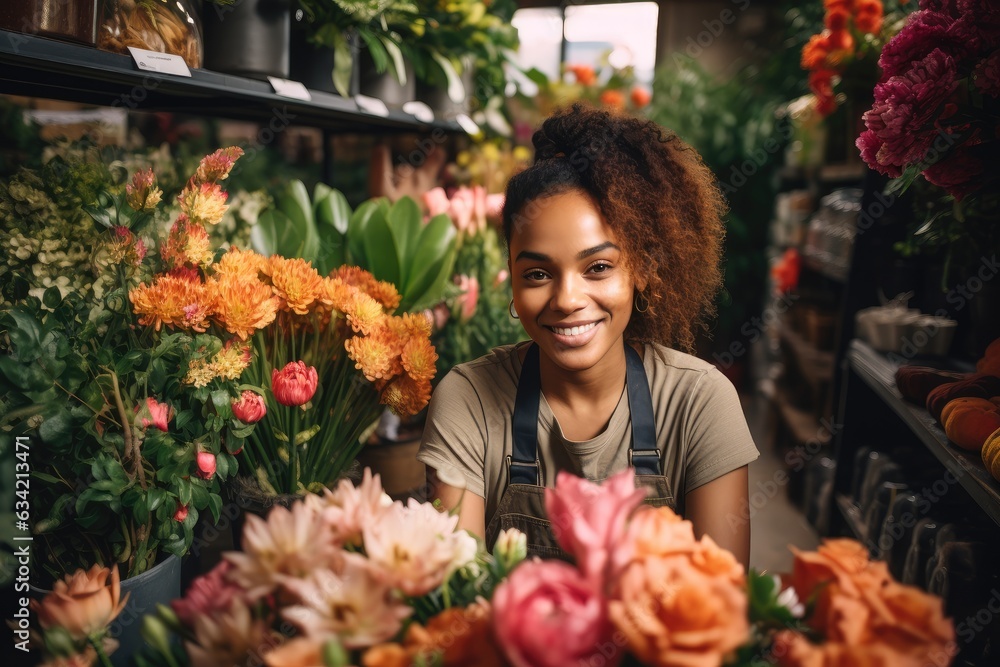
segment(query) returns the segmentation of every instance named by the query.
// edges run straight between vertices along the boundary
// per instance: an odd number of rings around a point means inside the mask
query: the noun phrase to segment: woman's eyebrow
[[[580,251],[577,255],[577,259],[584,259],[607,249],[612,249],[620,251],[620,248],[612,242],[608,241],[591,248]],[[515,259],[515,262],[525,259],[534,261],[547,262],[552,260],[548,255],[540,253],[525,250],[520,252]]]

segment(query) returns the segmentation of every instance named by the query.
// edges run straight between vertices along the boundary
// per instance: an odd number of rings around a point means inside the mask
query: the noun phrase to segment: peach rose
[[[60,627],[67,631],[74,640],[81,640],[104,631],[110,622],[115,619],[126,605],[129,595],[121,597],[119,576],[117,567],[111,569],[95,565],[87,571],[80,569],[62,580],[55,582],[54,589],[40,601],[31,601],[31,608],[37,612],[42,629]]]
[[[687,555],[653,556],[632,562],[620,577],[618,598],[609,602],[609,614],[614,625],[626,638],[628,649],[644,664],[662,667],[688,665],[720,665],[727,655],[745,642],[749,631],[747,616],[747,596],[744,588],[734,583],[728,575],[712,576],[695,567]]]
[[[505,664],[493,638],[490,610],[488,604],[474,604],[466,608],[450,608],[429,619],[425,626],[415,623],[408,627],[404,644],[387,644],[372,648],[364,654],[363,663],[364,667],[408,667],[414,664],[438,664],[444,667],[501,667]],[[435,656],[439,656],[439,662],[435,662]]]
[[[822,644],[814,644],[801,634],[790,631],[783,631],[776,636],[772,651],[779,667],[923,667],[921,663],[900,662],[899,657],[886,647],[861,645],[855,646],[829,641]]]

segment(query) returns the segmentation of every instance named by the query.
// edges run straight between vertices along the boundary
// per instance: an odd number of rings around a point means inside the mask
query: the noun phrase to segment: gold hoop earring
[[[518,315],[514,309],[513,304],[513,298],[512,298],[509,304],[509,309],[508,307],[510,317],[513,319],[519,319]]]
[[[643,313],[647,312],[649,306],[649,302],[646,296],[643,291],[638,291],[634,299],[634,304],[636,312]]]

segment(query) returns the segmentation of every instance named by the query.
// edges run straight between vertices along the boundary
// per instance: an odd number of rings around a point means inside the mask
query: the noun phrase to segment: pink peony
[[[1000,96],[1000,50],[996,50],[989,56],[978,63],[974,69],[973,74],[973,79],[978,90],[985,95],[996,97]]]
[[[261,420],[266,414],[266,404],[264,398],[259,394],[250,390],[244,390],[241,394],[240,398],[232,403],[232,408],[234,416],[241,421],[247,424],[254,424]]]
[[[955,42],[953,36],[949,34],[949,28],[954,21],[949,17],[934,11],[920,11],[912,14],[904,28],[884,46],[879,59],[879,65],[883,72],[883,81],[894,76],[904,75],[916,61],[922,60],[935,49],[941,48],[950,53],[960,52],[962,45]]]
[[[228,581],[227,574],[232,568],[230,561],[222,560],[209,572],[197,578],[192,582],[183,598],[171,601],[170,605],[181,623],[188,628],[192,627],[196,616],[203,615],[213,615],[226,610],[234,599],[242,597],[243,590],[238,586]]]
[[[936,49],[904,75],[896,76],[876,85],[874,106],[864,114],[865,125],[872,134],[859,138],[858,145],[867,160],[874,157],[868,164],[874,169],[891,176],[896,175],[909,164],[922,162],[939,132],[933,124],[942,106],[958,86],[955,60],[940,49]],[[880,140],[881,144],[872,156],[872,150],[875,140]]]
[[[173,415],[173,410],[168,404],[159,402],[155,399],[151,397],[147,397],[145,403],[137,407],[138,416],[137,420],[142,428],[146,428],[152,426],[164,432],[168,432],[168,423]]]
[[[201,451],[197,453],[196,462],[198,470],[196,474],[199,477],[207,480],[212,478],[216,471],[216,456],[210,452]]]
[[[460,306],[459,319],[460,322],[467,322],[472,318],[476,311],[479,295],[480,287],[477,278],[473,276],[461,275],[455,277],[454,281],[462,292],[457,298],[457,302]]]
[[[960,147],[950,155],[927,168],[923,173],[927,181],[933,184],[944,188],[958,200],[981,187],[982,183],[979,178],[982,174],[985,168],[984,162],[967,147]]]
[[[280,371],[276,369],[272,370],[272,391],[278,403],[290,407],[297,407],[310,401],[316,392],[318,381],[318,374],[314,367],[307,367],[303,361],[290,362]]]
[[[581,572],[596,590],[603,591],[608,575],[608,565],[615,549],[624,536],[628,518],[641,503],[647,492],[645,488],[636,488],[634,470],[629,468],[607,479],[602,486],[565,472],[558,473],[555,488],[545,488],[545,508],[555,536],[562,548],[575,557]]]
[[[493,599],[494,626],[498,642],[510,662],[517,667],[559,667],[596,664],[617,665],[623,656],[623,647],[611,643],[613,629],[608,617],[606,602],[574,567],[562,562],[533,560],[519,565],[506,581],[497,586]]]

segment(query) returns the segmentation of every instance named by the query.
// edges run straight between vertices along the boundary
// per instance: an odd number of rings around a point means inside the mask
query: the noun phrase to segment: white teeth
[[[568,328],[560,328],[552,327],[552,330],[559,335],[574,336],[592,329],[598,324],[595,322],[587,325]]]

